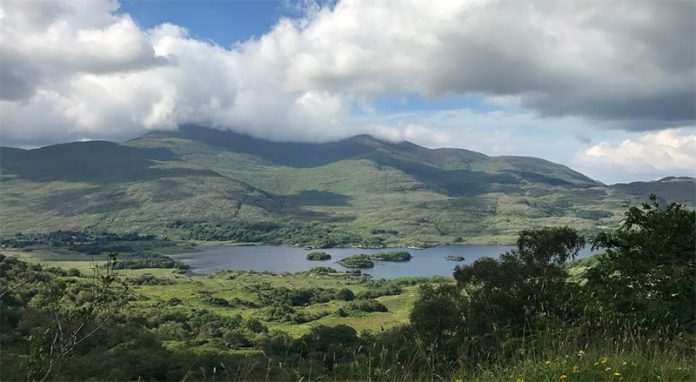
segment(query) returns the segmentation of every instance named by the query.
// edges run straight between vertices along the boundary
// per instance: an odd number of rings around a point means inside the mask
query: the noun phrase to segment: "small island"
[[[361,254],[357,255],[351,256],[341,259],[337,263],[347,268],[374,268],[374,263],[372,259],[369,255],[365,254]]]
[[[371,255],[372,259],[380,261],[405,262],[411,260],[412,257],[410,253],[405,251],[395,251],[393,252],[388,252],[378,253]]]
[[[312,261],[324,261],[332,259],[331,255],[325,252],[312,252],[307,254],[306,259]]]
[[[462,256],[458,256],[450,255],[446,257],[446,260],[450,261],[454,261],[459,262],[463,261],[466,259]]]

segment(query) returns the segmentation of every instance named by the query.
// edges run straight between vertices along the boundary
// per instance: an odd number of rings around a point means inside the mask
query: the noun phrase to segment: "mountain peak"
[[[533,183],[566,187],[579,187],[596,186],[600,184],[564,166],[536,158],[526,157],[489,157],[483,154],[463,149],[453,148],[429,149],[407,141],[392,142],[364,134],[324,143],[274,142],[231,131],[227,131],[188,125],[176,131],[149,134],[144,139],[157,139],[161,137],[175,137],[205,144],[216,150],[246,154],[279,165],[297,168],[319,167],[345,160],[369,160],[380,169],[385,166],[402,172],[422,183],[451,195],[469,194],[478,192],[493,183],[502,184]]]

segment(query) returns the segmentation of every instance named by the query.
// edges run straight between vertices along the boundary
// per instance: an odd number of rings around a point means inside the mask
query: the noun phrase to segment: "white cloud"
[[[614,144],[603,142],[593,145],[577,154],[575,160],[577,167],[599,178],[608,178],[621,181],[628,181],[638,179],[655,179],[668,175],[696,176],[696,128],[682,128],[680,129],[668,129],[657,132],[645,133],[633,139],[627,139]]]
[[[60,91],[64,81],[79,75],[96,75],[141,70],[164,63],[155,56],[149,38],[133,21],[129,16],[115,16],[111,14],[117,7],[117,3],[106,1],[58,2],[54,1],[27,2],[5,1],[0,5],[4,11],[0,29],[0,45],[2,52],[1,84],[2,88],[1,96],[3,100],[26,101],[39,90]]]
[[[303,19],[283,19],[266,34],[228,49],[189,37],[185,29],[168,23],[145,31],[128,16],[115,14],[118,3],[106,0],[78,1],[4,1],[0,5],[0,48],[2,52],[0,104],[0,139],[21,144],[36,144],[85,138],[125,138],[150,129],[168,129],[183,123],[202,123],[274,139],[325,140],[361,132],[392,130],[392,135],[444,142],[454,133],[433,131],[435,127],[392,118],[386,125],[379,120],[356,124],[351,112],[357,107],[368,109],[374,97],[417,93],[424,97],[446,97],[452,94],[483,94],[490,102],[531,115],[581,118],[594,125],[640,130],[693,122],[696,75],[693,40],[693,2],[608,2],[440,1],[434,7],[430,1],[389,2],[344,0],[329,8],[308,1]],[[474,126],[464,126],[459,136],[489,133]],[[477,119],[496,121],[492,113]]]

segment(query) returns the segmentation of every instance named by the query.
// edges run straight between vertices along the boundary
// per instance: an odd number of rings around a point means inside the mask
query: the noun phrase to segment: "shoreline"
[[[355,245],[351,245],[330,247],[312,247],[293,244],[279,243],[281,244],[262,242],[263,243],[247,242],[227,242],[213,241],[209,242],[201,241],[192,241],[190,242],[182,241],[182,243],[195,243],[195,245],[190,246],[191,252],[187,252],[171,253],[174,254],[201,252],[216,247],[251,247],[270,246],[277,247],[300,248],[309,251],[315,251],[337,249],[355,249],[378,250],[393,250],[397,249],[418,251],[430,248],[452,246],[465,247],[488,246],[515,246],[517,243],[484,242],[482,243],[442,243],[428,244],[424,246],[410,246],[402,245],[375,247]]]

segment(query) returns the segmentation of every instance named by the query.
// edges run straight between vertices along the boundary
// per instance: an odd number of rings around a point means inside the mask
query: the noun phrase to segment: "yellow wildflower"
[[[602,364],[606,364],[608,362],[608,358],[606,357],[602,357],[600,361]]]
[[[572,371],[573,373],[577,373],[579,372],[579,368],[576,364],[575,367],[574,365]]]
[[[551,361],[550,360],[546,360],[548,361],[545,361],[545,365],[551,365]]]
[[[620,379],[621,377],[621,373],[619,372],[615,372],[614,371],[613,376],[616,379]]]
[[[605,372],[610,372],[612,370],[611,367],[607,367],[606,369],[605,367]]]
[[[577,355],[581,358],[585,356],[586,353],[582,350],[580,350]]]
[[[560,381],[564,381],[563,382],[567,381],[567,377],[568,379],[567,375],[563,374],[560,377]]]
[[[517,377],[516,382],[524,382],[524,379],[522,378],[518,378]]]

